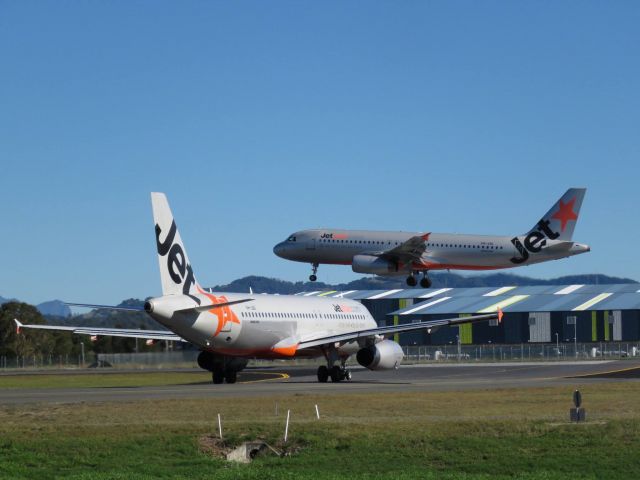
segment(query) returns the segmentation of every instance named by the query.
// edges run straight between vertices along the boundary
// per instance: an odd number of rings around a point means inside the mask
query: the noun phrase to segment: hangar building
[[[463,344],[500,344],[543,343],[571,341],[581,342],[640,341],[640,284],[613,284],[609,285],[565,285],[450,288],[332,291],[303,292],[298,295],[354,299],[362,302],[381,326],[480,313],[490,313],[501,307],[505,315],[502,322],[468,324],[457,327],[446,327],[430,332],[403,334],[398,339],[402,345],[439,345],[458,341]]]

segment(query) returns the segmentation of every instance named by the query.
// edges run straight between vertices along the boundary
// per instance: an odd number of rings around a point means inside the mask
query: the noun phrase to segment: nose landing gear
[[[309,277],[309,279],[311,282],[315,282],[317,280],[317,276],[316,276],[319,264],[317,263],[313,263],[312,266],[312,273]]]

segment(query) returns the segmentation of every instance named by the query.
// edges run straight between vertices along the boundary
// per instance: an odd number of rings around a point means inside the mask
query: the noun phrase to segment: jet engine
[[[359,350],[356,355],[357,362],[364,367],[371,370],[380,370],[397,368],[401,363],[404,357],[403,351],[399,344],[390,340],[384,340],[376,344],[368,346]]]
[[[359,254],[361,255],[355,255],[352,260],[352,270],[357,273],[384,275],[403,273],[399,269],[397,263],[372,255]]]

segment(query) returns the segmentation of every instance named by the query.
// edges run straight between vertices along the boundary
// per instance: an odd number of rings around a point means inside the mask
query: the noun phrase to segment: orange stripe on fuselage
[[[238,357],[253,357],[263,359],[279,359],[297,357],[308,357],[312,358],[322,355],[322,351],[313,349],[297,350],[297,344],[293,346],[274,349],[272,348],[267,349],[261,348],[252,349],[250,348],[242,348],[238,349],[229,347],[215,348],[209,348],[206,350],[219,354]]]
[[[279,355],[287,357],[292,357],[296,354],[297,350],[298,344],[293,345],[288,347],[284,347],[272,348],[272,351],[278,354]]]

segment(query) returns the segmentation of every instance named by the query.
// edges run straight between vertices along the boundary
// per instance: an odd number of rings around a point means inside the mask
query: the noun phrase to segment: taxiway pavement
[[[215,385],[207,382],[165,386],[69,388],[34,388],[0,389],[0,405],[11,405],[33,403],[64,403],[130,401],[164,399],[260,396],[284,396],[292,394],[305,394],[318,395],[348,393],[425,392],[566,385],[576,389],[587,383],[619,381],[640,381],[640,361],[627,360],[622,361],[592,362],[499,363],[491,364],[448,364],[406,365],[397,370],[372,372],[361,368],[353,369],[353,380],[346,382],[321,384],[316,381],[315,368],[297,367],[248,369],[238,375],[238,383]]]

